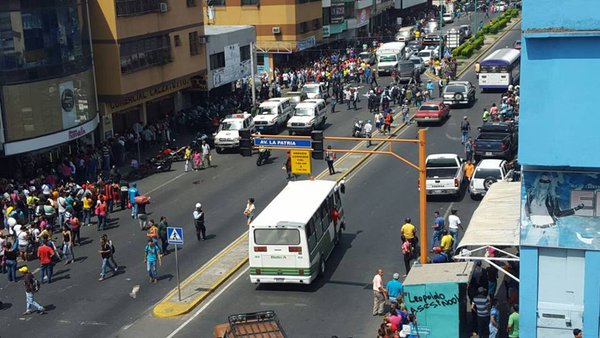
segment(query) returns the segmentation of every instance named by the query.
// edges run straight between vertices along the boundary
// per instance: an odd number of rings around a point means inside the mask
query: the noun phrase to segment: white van
[[[272,98],[267,101],[262,102],[259,107],[258,112],[254,119],[257,131],[262,132],[270,132],[277,133],[281,129],[285,128],[287,122],[293,114],[293,108],[291,102],[291,98],[287,97],[280,97],[278,98]]]
[[[324,84],[320,83],[307,83],[302,86],[301,91],[303,93],[310,99],[325,99],[327,95],[327,92],[325,87]]]
[[[221,153],[227,148],[235,148],[239,147],[239,142],[240,138],[238,130],[247,128],[251,130],[251,133],[255,133],[255,125],[252,116],[246,112],[241,114],[235,114],[227,115],[220,125],[214,136],[214,143],[217,153]]]
[[[377,59],[377,71],[379,76],[383,73],[391,74],[392,71],[397,68],[398,62],[404,58],[405,43],[401,42],[391,42],[382,44],[376,53]]]
[[[323,128],[326,120],[326,104],[324,99],[308,99],[296,105],[294,115],[288,121],[287,126],[289,135],[298,134],[305,134],[309,133],[313,130]]]
[[[412,40],[415,39],[415,28],[416,27],[413,26],[409,27],[404,27],[400,28],[395,37],[395,40],[401,42],[407,42]]]

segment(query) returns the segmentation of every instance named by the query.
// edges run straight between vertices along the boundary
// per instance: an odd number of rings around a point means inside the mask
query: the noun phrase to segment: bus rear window
[[[254,241],[256,245],[300,245],[300,234],[299,230],[295,229],[254,229]]]

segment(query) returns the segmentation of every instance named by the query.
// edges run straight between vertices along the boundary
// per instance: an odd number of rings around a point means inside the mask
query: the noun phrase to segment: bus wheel
[[[325,260],[321,258],[319,265],[319,275],[324,276],[325,270],[326,269]]]

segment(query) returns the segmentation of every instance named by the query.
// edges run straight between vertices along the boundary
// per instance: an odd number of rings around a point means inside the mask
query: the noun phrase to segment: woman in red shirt
[[[100,195],[99,198],[96,208],[95,212],[98,217],[98,221],[97,228],[98,231],[103,231],[106,224],[106,222],[107,206],[106,201],[103,195]]]

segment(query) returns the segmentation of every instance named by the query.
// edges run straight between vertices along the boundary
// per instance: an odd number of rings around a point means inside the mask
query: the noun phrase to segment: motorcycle
[[[364,121],[360,120],[356,120],[354,124],[353,129],[352,136],[355,137],[359,138],[363,138],[366,136],[364,130]]]
[[[173,162],[182,161],[184,160],[185,152],[186,147],[184,146],[178,148],[176,147],[172,147],[167,144],[163,149],[156,157],[158,159],[169,159]]]
[[[149,160],[149,166],[152,172],[162,172],[171,171],[172,161],[170,158],[153,158]]]
[[[256,164],[258,166],[260,166],[264,164],[267,164],[269,160],[271,154],[269,149],[260,148],[259,151],[258,158]]]

